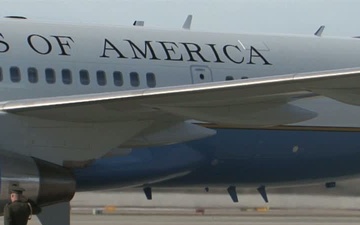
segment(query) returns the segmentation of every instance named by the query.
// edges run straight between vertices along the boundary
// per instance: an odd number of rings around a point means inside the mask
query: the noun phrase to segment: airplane
[[[204,190],[208,192],[214,189],[219,189],[227,190],[234,202],[238,202],[236,191],[244,192],[250,190],[258,190],[266,203],[268,200],[267,189],[275,191],[281,188],[288,188],[299,187],[298,191],[316,186],[322,187],[322,192],[316,194],[327,194],[326,189],[336,189],[339,183],[359,177],[360,171],[358,164],[360,157],[360,145],[358,141],[360,134],[358,130],[349,131],[337,130],[311,129],[283,130],[271,128],[255,129],[245,129],[230,127],[221,127],[208,124],[202,125],[216,129],[217,135],[202,139],[188,142],[170,145],[133,149],[126,154],[98,159],[88,166],[74,170],[77,183],[77,191],[119,190],[130,188],[143,188],[147,198],[151,199],[152,188],[161,190],[164,188]],[[347,189],[358,195],[360,191],[351,190],[352,183]],[[301,192],[304,193],[314,193],[314,188]],[[345,187],[336,192],[346,196],[347,192],[341,192]]]
[[[90,167],[94,161],[107,155],[127,154],[124,146],[135,148],[176,144],[215,136],[218,130],[191,122],[195,120],[222,126],[228,125],[243,128],[259,129],[290,124],[310,121],[317,118],[318,113],[296,105],[297,102],[321,99],[326,103],[320,106],[326,112],[328,99],[336,100],[336,104],[359,105],[358,94],[360,75],[358,56],[360,41],[356,38],[338,38],[315,35],[308,36],[265,34],[230,34],[192,31],[188,20],[182,30],[166,30],[137,26],[125,27],[60,24],[33,21],[22,17],[9,17],[1,20],[0,39],[0,123],[4,129],[0,133],[1,153],[0,151],[1,188],[0,209],[6,204],[10,187],[20,186],[26,190],[26,196],[44,209],[38,216],[43,225],[70,224],[69,203],[76,191],[77,181],[74,173],[75,169]],[[151,181],[175,178],[172,174],[164,178],[154,173]],[[234,193],[233,185],[228,191]]]

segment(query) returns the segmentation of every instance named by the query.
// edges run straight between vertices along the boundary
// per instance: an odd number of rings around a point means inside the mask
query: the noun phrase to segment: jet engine
[[[38,159],[26,156],[5,152],[0,152],[0,174],[1,180],[0,185],[0,214],[2,215],[5,204],[9,202],[9,193],[13,186],[18,186],[25,189],[24,196],[30,200],[31,200],[41,207],[58,203],[70,201],[75,194],[76,184],[75,180],[71,172],[67,169],[61,166]]]

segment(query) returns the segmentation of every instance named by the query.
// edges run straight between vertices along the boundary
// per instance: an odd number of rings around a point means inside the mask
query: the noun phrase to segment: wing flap
[[[320,94],[341,102],[352,105],[360,105],[360,92],[359,88],[349,88],[343,89],[337,88],[339,89],[313,89],[313,92],[316,93]]]
[[[232,105],[224,107],[196,107],[188,108],[166,107],[161,109],[175,115],[184,116],[197,120],[208,121],[212,121],[212,123],[240,125],[244,127],[266,127],[284,124],[296,123],[314,118],[318,115],[317,113],[289,104],[279,102],[273,103],[264,103],[241,105]]]

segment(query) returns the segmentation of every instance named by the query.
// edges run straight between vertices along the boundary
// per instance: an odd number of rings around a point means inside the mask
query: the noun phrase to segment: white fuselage
[[[0,80],[0,101],[84,94],[174,86],[205,82],[212,82],[236,79],[249,79],[257,77],[347,68],[359,67],[360,40],[353,38],[329,38],[312,36],[267,35],[251,34],[226,34],[199,32],[184,30],[158,30],[141,27],[131,27],[83,26],[59,24],[36,23],[26,20],[7,19],[0,21],[0,67],[2,76]],[[112,123],[82,123],[42,120],[38,118],[25,118],[2,113],[0,117],[0,124],[6,128],[0,135],[0,147],[5,150],[33,156],[58,163],[68,160],[80,161],[99,157],[111,149],[120,145],[145,129],[149,129],[153,122],[147,120]],[[325,107],[316,104],[321,110]],[[17,142],[12,141],[17,136]]]
[[[197,32],[185,30],[155,30],[142,27],[132,27],[128,28],[91,26],[57,25],[42,23],[35,23],[25,20],[8,20],[1,20],[0,41],[0,65],[3,75],[3,79],[0,83],[0,100],[32,98],[70,95],[182,85],[201,82],[223,81],[227,79],[236,79],[346,68],[359,67],[360,40],[352,38],[344,38],[340,39],[311,36],[260,35],[246,34],[228,34]],[[45,72],[47,68],[54,71],[55,81],[48,82]],[[10,67],[19,68],[20,78],[16,78],[12,81]],[[37,73],[37,81],[29,82],[29,68]],[[87,72],[89,75],[80,75],[80,71]],[[114,85],[114,72],[118,74],[116,80]],[[66,75],[61,74],[65,70]]]

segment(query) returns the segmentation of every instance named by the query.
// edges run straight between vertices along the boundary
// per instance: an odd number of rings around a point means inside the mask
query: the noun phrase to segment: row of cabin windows
[[[63,84],[69,85],[73,83],[73,79],[71,70],[67,69],[62,69],[61,73],[61,77]],[[10,80],[15,83],[21,82],[21,70],[17,67],[10,67]],[[45,68],[45,81],[49,84],[54,84],[56,81],[56,74],[54,69],[50,68]],[[37,68],[32,67],[27,68],[28,81],[31,83],[36,83],[39,81]],[[105,71],[100,70],[96,72],[96,78],[98,86],[103,86],[107,85],[107,77]],[[80,70],[79,73],[80,83],[83,85],[90,85],[90,76],[88,70]],[[123,76],[122,72],[118,71],[114,71],[112,75],[113,75],[113,84],[116,86],[123,86],[124,82],[123,81]],[[136,87],[140,87],[140,80],[138,72],[132,72],[129,74],[131,86]],[[146,78],[147,86],[151,88],[156,87],[156,79],[154,73],[147,73]],[[2,68],[0,68],[0,82],[3,78]]]

